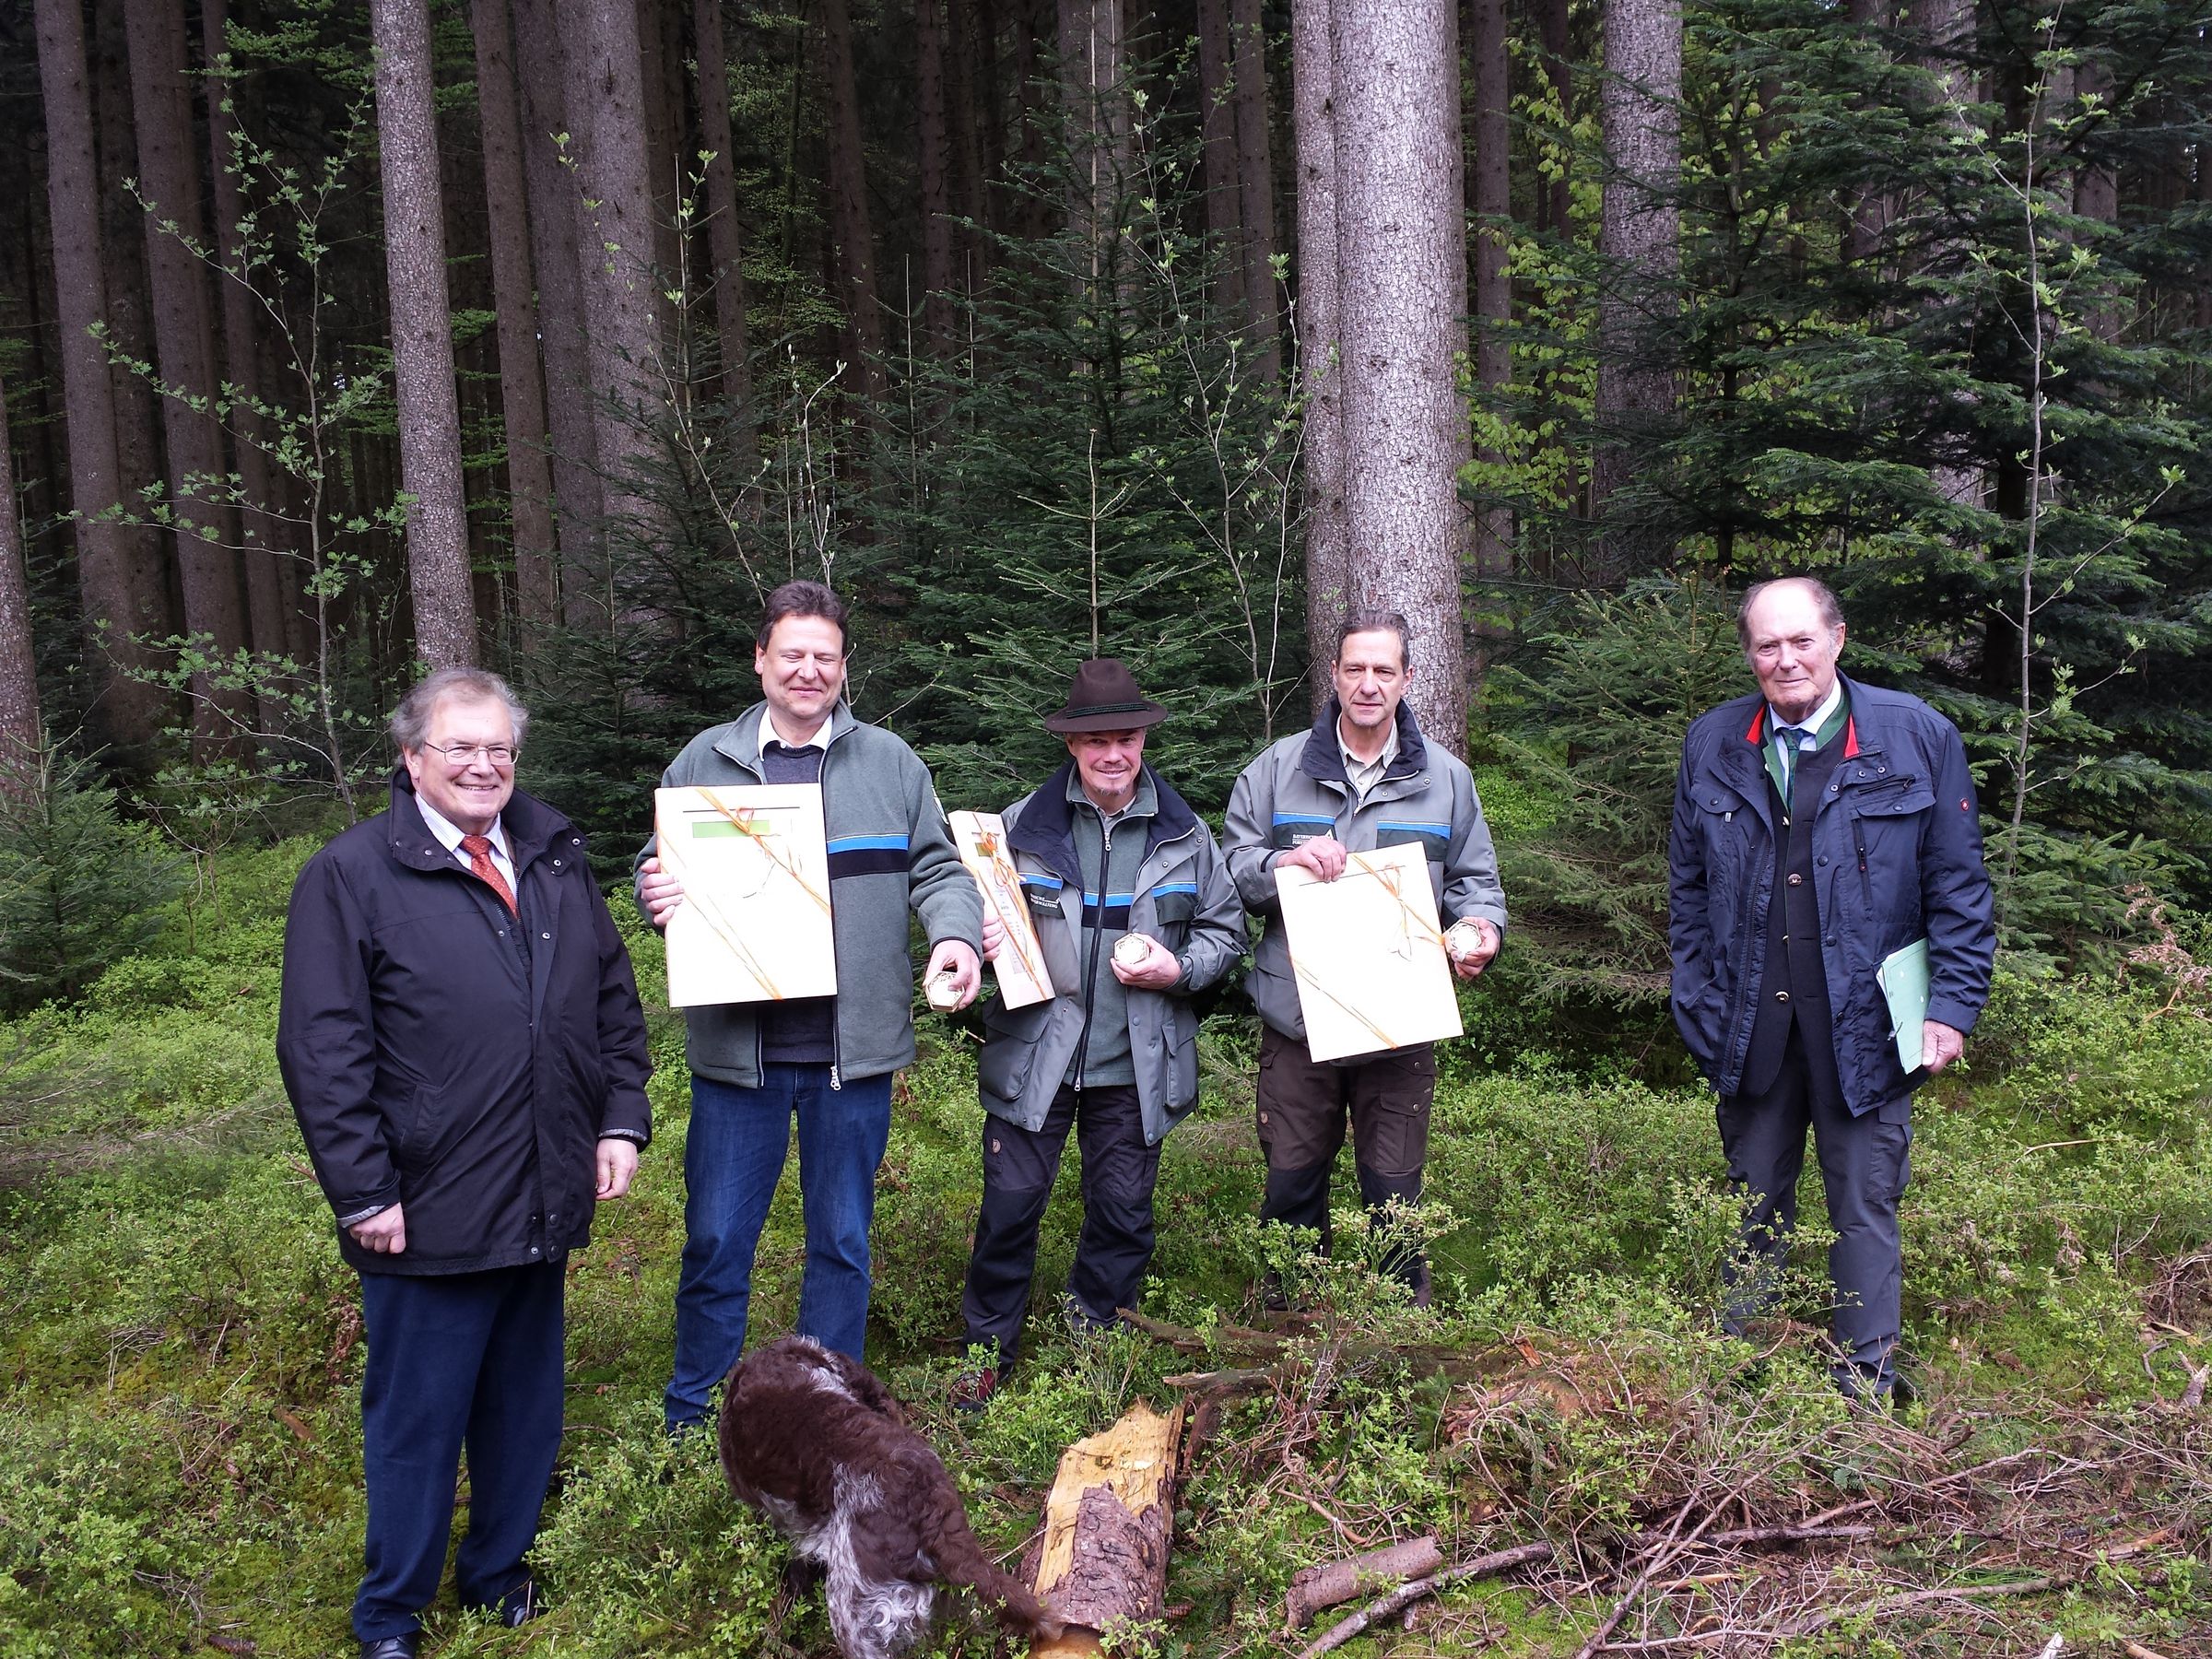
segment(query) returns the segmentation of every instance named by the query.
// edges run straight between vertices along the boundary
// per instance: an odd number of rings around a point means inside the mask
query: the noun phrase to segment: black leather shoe
[[[502,1598],[496,1610],[498,1623],[504,1628],[517,1628],[541,1616],[545,1610],[535,1587],[534,1579],[527,1578]]]
[[[419,1631],[410,1631],[400,1635],[373,1641],[364,1640],[359,1644],[359,1659],[418,1659],[420,1636]]]

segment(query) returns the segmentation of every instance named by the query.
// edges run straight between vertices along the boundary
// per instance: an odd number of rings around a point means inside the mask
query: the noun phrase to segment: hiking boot
[[[955,1377],[949,1391],[950,1402],[956,1411],[971,1414],[981,1412],[994,1396],[998,1387],[1000,1373],[997,1365],[968,1365]]]

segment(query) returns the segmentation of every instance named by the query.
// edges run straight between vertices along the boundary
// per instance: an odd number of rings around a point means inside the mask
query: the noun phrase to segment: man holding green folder
[[[1739,636],[1759,691],[1701,715],[1686,736],[1670,839],[1672,1010],[1685,1042],[1719,1097],[1718,1122],[1732,1180],[1746,1195],[1743,1252],[1732,1267],[1727,1324],[1735,1331],[1769,1303],[1794,1217],[1807,1128],[1813,1133],[1836,1241],[1830,1252],[1838,1385],[1853,1398],[1885,1400],[1894,1388],[1901,1271],[1897,1205],[1909,1177],[1911,1091],[1956,1058],[1987,996],[1995,939],[1974,787],[1957,727],[1918,698],[1847,680],[1836,667],[1846,630],[1835,595],[1816,579],[1790,578],[1751,586],[1739,610]]]

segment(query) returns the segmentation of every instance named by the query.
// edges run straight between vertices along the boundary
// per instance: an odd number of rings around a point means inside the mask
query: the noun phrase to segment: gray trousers
[[[1887,1394],[1893,1382],[1892,1359],[1900,1327],[1901,1254],[1897,1207],[1910,1177],[1910,1095],[1903,1094],[1858,1117],[1811,1087],[1800,1039],[1794,1032],[1772,1086],[1760,1093],[1724,1098],[1716,1113],[1732,1185],[1746,1198],[1741,1249],[1730,1267],[1724,1323],[1732,1334],[1772,1305],[1790,1234],[1794,1226],[1808,1126],[1813,1134],[1835,1241],[1830,1251],[1830,1271],[1836,1294],[1831,1330],[1841,1356],[1834,1370],[1846,1393]]]

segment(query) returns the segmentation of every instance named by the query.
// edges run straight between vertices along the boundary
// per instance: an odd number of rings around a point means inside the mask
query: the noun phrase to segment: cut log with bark
[[[1286,1633],[1304,1628],[1321,1610],[1436,1571],[1443,1559],[1435,1535],[1429,1535],[1338,1560],[1301,1570],[1293,1575],[1286,1597]]]
[[[1045,1508],[1044,1530],[1032,1584],[1069,1626],[1063,1637],[1032,1647],[1037,1659],[1099,1653],[1098,1635],[1115,1623],[1144,1623],[1162,1619],[1173,1510],[1172,1497],[1183,1415],[1181,1404],[1163,1417],[1140,1402],[1109,1429],[1071,1445],[1063,1454]]]

